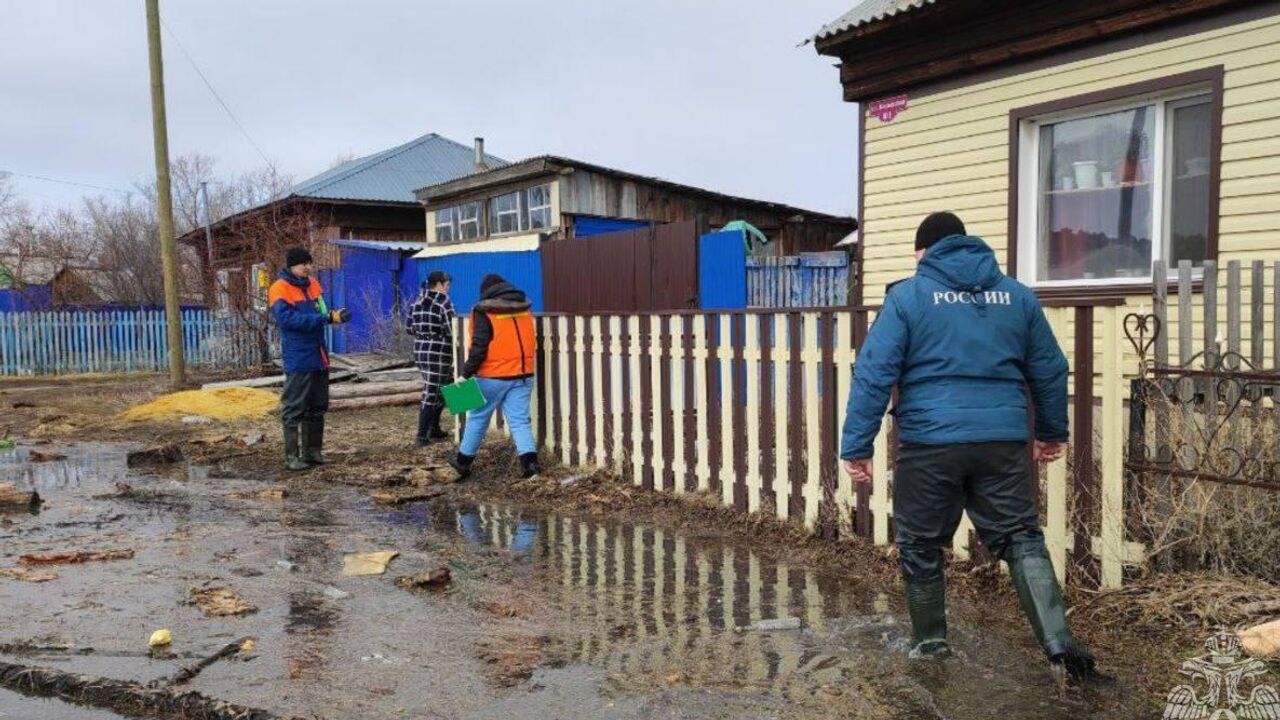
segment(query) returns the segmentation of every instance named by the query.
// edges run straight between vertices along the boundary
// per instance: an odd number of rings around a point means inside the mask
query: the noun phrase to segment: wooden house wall
[[[914,272],[914,229],[927,213],[943,208],[958,212],[972,233],[986,238],[1003,264],[1008,247],[1009,149],[1009,112],[1014,109],[1218,65],[1225,66],[1219,237],[1219,263],[1276,257],[1280,247],[1280,93],[1280,17],[1270,17],[971,85],[910,99],[910,107],[889,124],[867,118],[862,223],[864,243],[865,303],[882,302],[884,285]],[[1150,304],[1149,294],[1132,298],[1131,305]]]
[[[759,228],[780,245],[783,253],[792,254],[800,252],[828,250],[853,229],[853,223],[812,220],[789,222],[797,211],[772,210],[748,203],[738,203],[718,198],[647,184],[641,181],[578,169],[563,176],[559,183],[560,212],[566,215],[591,215],[653,221],[658,224],[694,220],[704,214],[709,227],[717,227],[733,220],[744,220]]]

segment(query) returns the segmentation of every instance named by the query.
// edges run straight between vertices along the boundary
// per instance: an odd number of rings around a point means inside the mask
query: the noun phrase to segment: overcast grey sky
[[[853,214],[857,109],[842,101],[833,61],[795,44],[853,5],[855,0],[415,0],[161,0],[162,16],[269,158],[297,180],[324,170],[341,154],[367,155],[433,131],[468,144],[475,135],[485,136],[488,152],[510,159],[552,153],[741,195],[845,214]],[[143,0],[0,0],[0,170],[128,189],[153,171]],[[164,36],[171,154],[202,153],[217,157],[222,174],[263,166],[262,158],[226,116],[166,32]],[[72,203],[89,190],[14,176],[20,194],[37,206]]]

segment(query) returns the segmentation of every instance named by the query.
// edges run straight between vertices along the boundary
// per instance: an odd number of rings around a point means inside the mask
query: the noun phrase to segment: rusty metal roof
[[[934,4],[939,0],[865,0],[845,14],[821,28],[816,34],[813,40],[822,40],[851,29],[875,22],[928,5]]]

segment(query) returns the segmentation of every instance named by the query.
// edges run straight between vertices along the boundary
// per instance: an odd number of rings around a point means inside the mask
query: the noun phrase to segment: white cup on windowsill
[[[1098,187],[1099,181],[1098,165],[1097,161],[1080,161],[1073,163],[1073,170],[1076,185],[1082,189],[1090,189]]]
[[[1115,185],[1114,177],[1114,173],[1110,171],[1101,172],[1101,182],[1104,187],[1111,187]]]

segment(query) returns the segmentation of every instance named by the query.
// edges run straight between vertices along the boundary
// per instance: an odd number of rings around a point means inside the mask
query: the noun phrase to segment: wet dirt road
[[[528,512],[511,505],[467,505],[448,498],[387,509],[353,488],[294,482],[282,487],[244,478],[210,478],[207,467],[153,475],[126,470],[123,446],[83,445],[58,448],[66,460],[30,464],[23,448],[0,458],[0,480],[34,486],[47,500],[40,514],[0,514],[0,567],[13,566],[22,553],[132,548],[133,559],[58,566],[53,581],[34,583],[0,577],[2,660],[113,678],[146,681],[165,677],[241,637],[254,638],[253,652],[213,664],[188,685],[209,696],[289,716],[368,719],[431,718],[944,718],[1138,716],[1138,709],[1117,707],[1113,693],[1060,692],[1045,666],[988,628],[960,624],[952,630],[960,657],[945,663],[906,663],[904,615],[880,589],[769,560],[746,548],[711,538],[687,538],[662,528]],[[114,715],[0,692],[0,717],[87,720]],[[190,601],[192,589],[229,587],[258,609],[241,617],[208,617]],[[384,575],[343,577],[344,554],[380,550],[399,551]],[[394,578],[448,565],[453,579],[448,589],[412,591],[395,586]],[[146,638],[158,627],[172,630],[174,658],[149,657]],[[288,489],[283,500],[251,496],[270,486]],[[779,629],[752,628],[761,621],[778,621]]]

